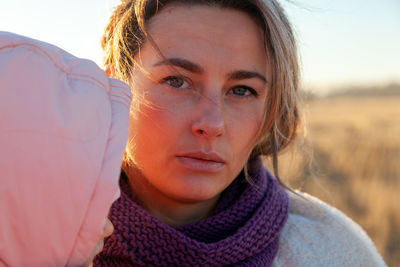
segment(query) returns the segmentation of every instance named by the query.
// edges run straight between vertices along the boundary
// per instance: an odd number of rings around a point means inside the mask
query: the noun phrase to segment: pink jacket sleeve
[[[102,227],[112,202],[118,195],[118,181],[123,154],[128,134],[129,109],[131,98],[130,88],[121,81],[107,78],[104,72],[91,61],[77,58],[50,44],[5,32],[0,32],[0,266],[74,266],[84,263],[100,237]]]

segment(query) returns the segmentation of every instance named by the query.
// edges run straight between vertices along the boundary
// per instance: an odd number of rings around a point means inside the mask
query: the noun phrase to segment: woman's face
[[[141,68],[135,68],[132,73],[132,85],[135,92],[146,100],[133,103],[131,113],[129,150],[137,169],[143,174],[146,193],[151,194],[150,199],[165,199],[182,202],[198,202],[214,199],[232,182],[242,169],[256,141],[256,136],[261,125],[265,108],[267,89],[268,70],[261,29],[247,14],[238,11],[200,5],[190,6],[173,4],[166,7],[149,22],[148,31],[165,58],[161,56],[148,40],[135,57]],[[134,177],[131,185],[136,186]]]

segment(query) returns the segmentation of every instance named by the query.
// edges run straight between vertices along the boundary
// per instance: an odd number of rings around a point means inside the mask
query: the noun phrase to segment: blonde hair
[[[274,173],[282,185],[286,187],[279,178],[278,169],[278,153],[294,141],[299,123],[298,100],[299,72],[296,43],[292,29],[283,9],[276,0],[123,0],[115,9],[101,39],[101,43],[104,54],[103,62],[105,66],[112,66],[114,77],[131,84],[131,69],[138,64],[134,58],[145,41],[149,41],[155,45],[146,30],[146,23],[164,7],[171,3],[177,3],[187,5],[199,4],[231,9],[241,11],[252,17],[264,32],[264,44],[267,56],[267,61],[271,67],[271,77],[269,83],[270,90],[267,99],[264,121],[256,140],[259,140],[252,150],[249,160],[261,155],[269,156],[272,160]],[[245,164],[245,174],[248,171]]]

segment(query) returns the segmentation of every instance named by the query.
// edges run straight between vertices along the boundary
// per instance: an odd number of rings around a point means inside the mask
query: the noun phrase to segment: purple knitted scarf
[[[219,203],[211,216],[196,223],[173,228],[166,225],[150,214],[134,201],[127,182],[121,179],[121,196],[113,205],[109,216],[115,228],[114,232],[111,237],[107,238],[102,253],[95,258],[94,266],[237,266],[270,266],[278,250],[279,236],[288,216],[288,198],[286,193],[280,186],[276,180],[262,165],[261,159],[256,159],[249,166],[249,174],[253,181],[253,186],[246,182],[242,173],[222,194]]]

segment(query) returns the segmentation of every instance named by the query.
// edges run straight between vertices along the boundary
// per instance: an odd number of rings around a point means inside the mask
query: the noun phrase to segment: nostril
[[[222,136],[224,132],[225,126],[225,122],[224,118],[223,113],[220,109],[212,109],[210,108],[205,111],[199,112],[191,123],[192,133],[200,137],[213,138]]]

